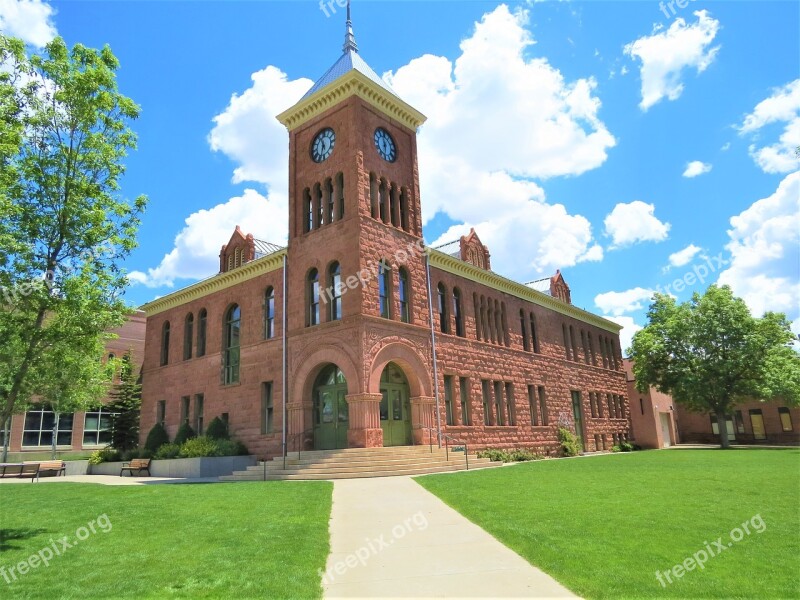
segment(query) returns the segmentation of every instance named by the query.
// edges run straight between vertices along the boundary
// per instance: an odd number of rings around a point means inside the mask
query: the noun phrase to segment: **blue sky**
[[[430,118],[419,132],[422,197],[426,240],[431,243],[453,240],[473,226],[491,249],[494,270],[524,282],[547,276],[560,267],[571,287],[574,304],[624,324],[623,345],[644,322],[648,299],[654,290],[671,292],[681,300],[717,281],[731,284],[758,315],[766,310],[786,311],[800,332],[800,216],[800,166],[793,150],[800,142],[800,4],[792,1],[683,2],[608,2],[354,1],[354,29],[362,57],[406,100]],[[140,232],[140,246],[127,263],[132,281],[127,300],[137,305],[216,273],[219,251],[236,225],[272,242],[286,242],[287,134],[273,117],[296,101],[341,54],[345,12],[333,1],[322,11],[319,2],[228,1],[110,2],[0,0],[0,30],[25,38],[33,51],[58,33],[70,44],[109,45],[120,60],[119,89],[142,106],[138,151],[129,157],[122,195],[147,194],[151,201]]]

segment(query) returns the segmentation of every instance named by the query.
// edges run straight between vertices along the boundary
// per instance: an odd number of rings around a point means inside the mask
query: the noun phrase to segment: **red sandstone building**
[[[228,421],[231,432],[259,456],[281,455],[284,441],[289,450],[420,444],[439,431],[473,447],[531,448],[543,453],[557,450],[557,424],[575,428],[586,451],[606,450],[629,434],[628,405],[617,324],[572,306],[569,288],[561,275],[525,286],[492,272],[489,252],[474,232],[445,248],[429,249],[423,243],[416,133],[426,118],[398,97],[359,56],[349,21],[343,55],[297,104],[277,117],[289,129],[289,246],[280,249],[236,230],[220,254],[220,274],[145,305],[147,328],[143,374],[142,439],[158,421],[174,436],[183,421],[200,431],[217,415]]]
[[[9,432],[9,451],[16,453],[50,453],[54,436],[58,452],[95,450],[106,447],[110,442],[111,436],[111,413],[102,407],[108,402],[106,398],[95,410],[61,414],[56,424],[55,414],[47,403],[47,398],[42,398],[23,414],[13,415]],[[107,358],[120,358],[130,351],[136,374],[140,371],[144,356],[145,316],[144,312],[137,312],[130,316],[124,325],[111,331],[116,337],[106,343]],[[5,443],[4,432],[0,430],[0,448]]]

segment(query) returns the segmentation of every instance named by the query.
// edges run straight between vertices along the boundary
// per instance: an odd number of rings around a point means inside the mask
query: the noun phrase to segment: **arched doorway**
[[[390,363],[384,368],[380,382],[380,391],[382,395],[380,407],[380,420],[383,433],[384,446],[396,446],[411,445],[412,441],[411,413],[409,395],[409,384],[402,370],[395,363]]]
[[[349,426],[349,412],[346,397],[348,391],[346,378],[338,366],[329,363],[316,378],[312,393],[313,400],[314,448],[320,450],[347,448],[347,433]]]

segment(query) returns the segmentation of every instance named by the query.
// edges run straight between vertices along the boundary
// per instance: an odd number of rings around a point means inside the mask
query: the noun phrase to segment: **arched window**
[[[324,223],[328,224],[333,223],[336,217],[335,214],[335,198],[332,179],[328,178],[325,182],[324,189],[324,201],[326,205],[324,213]]]
[[[274,288],[271,286],[265,290],[264,311],[264,339],[272,339],[275,335],[275,295]]]
[[[306,188],[304,191],[303,208],[304,215],[303,222],[303,227],[304,233],[307,233],[313,229],[313,220],[312,201],[310,188]]]
[[[345,209],[344,200],[344,176],[342,172],[339,172],[336,177],[335,190],[335,196],[336,198],[335,203],[338,207],[336,216],[336,220],[340,220],[344,218]]]
[[[523,344],[523,349],[528,352],[530,349],[529,341],[527,332],[525,315],[524,310],[520,309],[520,321],[521,333]]]
[[[455,319],[456,335],[460,337],[464,337],[464,324],[463,315],[462,298],[460,290],[458,288],[454,288],[453,293],[453,312]]]
[[[534,313],[531,312],[529,316],[530,328],[531,344],[533,352],[540,353],[540,349],[539,340],[537,332],[536,322]]]
[[[328,282],[330,286],[328,294],[330,301],[330,308],[329,321],[342,320],[342,295],[341,268],[339,262],[333,262],[329,268],[329,277]]]
[[[399,292],[400,314],[401,321],[405,323],[410,323],[410,301],[409,278],[408,271],[404,268],[399,268]]]
[[[438,310],[440,322],[440,329],[442,333],[450,333],[449,322],[449,316],[447,308],[447,293],[446,288],[443,283],[440,282],[437,287],[438,293]]]
[[[192,313],[190,313],[185,317],[184,332],[184,338],[183,359],[188,360],[192,358],[193,348],[194,326],[194,317]]]
[[[377,177],[374,173],[370,173],[370,196],[371,214],[372,218],[377,219],[381,218],[380,217],[379,183]]]
[[[410,230],[409,223],[409,216],[408,195],[407,188],[403,187],[400,193],[400,210],[401,226],[403,230],[407,232]]]
[[[241,320],[241,313],[239,305],[234,305],[226,311],[223,338],[224,342],[223,355],[223,383],[227,385],[239,382],[240,352]]]
[[[386,262],[385,261],[381,261],[378,274],[379,282],[379,309],[381,317],[386,318],[391,318],[391,271]]]
[[[206,309],[201,309],[198,315],[197,347],[196,357],[201,357],[205,355],[206,351],[206,339],[207,313]]]
[[[479,299],[477,294],[473,292],[473,299],[475,319],[476,329],[476,339],[480,341],[482,338],[482,331],[481,312]]]
[[[309,273],[307,279],[307,303],[308,309],[307,326],[312,326],[320,324],[320,294],[319,275],[317,269],[312,269]]]
[[[161,352],[160,363],[162,367],[169,364],[170,335],[170,322],[166,321],[162,326],[161,347]]]

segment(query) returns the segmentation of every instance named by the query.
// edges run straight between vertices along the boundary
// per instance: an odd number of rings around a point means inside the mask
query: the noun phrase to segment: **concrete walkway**
[[[334,484],[331,530],[331,552],[322,581],[326,598],[575,598],[574,594],[428,492],[408,476],[366,479],[336,480]]]

